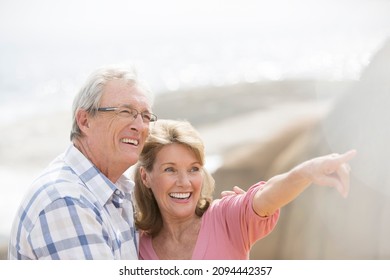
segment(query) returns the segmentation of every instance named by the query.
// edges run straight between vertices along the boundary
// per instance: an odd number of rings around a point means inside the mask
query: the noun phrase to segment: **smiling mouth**
[[[169,193],[169,196],[172,198],[186,200],[184,199],[189,199],[191,197],[191,193],[187,192],[185,193]]]
[[[138,140],[134,139],[126,138],[124,138],[120,140],[122,143],[129,144],[134,146],[138,146],[139,142]]]

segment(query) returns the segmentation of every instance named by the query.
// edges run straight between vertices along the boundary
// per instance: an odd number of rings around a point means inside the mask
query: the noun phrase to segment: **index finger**
[[[349,161],[356,156],[357,152],[356,150],[351,150],[339,156],[338,161],[339,159],[340,163],[345,163]]]

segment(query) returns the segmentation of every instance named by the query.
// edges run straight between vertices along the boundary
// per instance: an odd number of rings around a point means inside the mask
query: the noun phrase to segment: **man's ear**
[[[79,109],[76,114],[76,120],[79,127],[82,132],[84,133],[88,130],[89,126],[89,115],[87,111],[83,109]]]

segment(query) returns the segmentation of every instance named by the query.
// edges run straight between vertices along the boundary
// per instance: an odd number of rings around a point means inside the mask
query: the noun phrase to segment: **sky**
[[[271,32],[282,32],[287,29],[301,30],[302,32],[314,30],[324,32],[330,32],[336,29],[347,31],[352,33],[365,28],[378,33],[385,32],[389,25],[388,15],[390,11],[390,1],[384,0],[298,0],[294,1],[284,0],[265,1],[261,0],[226,0],[222,1],[210,0],[191,0],[187,1],[173,0],[158,1],[98,0],[73,0],[61,1],[40,0],[32,1],[10,0],[0,0],[0,32],[4,40],[16,41],[33,40],[44,40],[53,39],[62,40],[79,38],[84,39],[91,37],[122,36],[140,36],[151,33],[162,36],[178,30],[189,30],[193,29],[203,33],[208,33],[220,30],[236,33],[242,32],[241,26],[251,27],[256,30],[267,30]],[[163,34],[156,34],[157,30]]]
[[[19,96],[35,98],[46,97],[56,91],[73,92],[91,71],[102,65],[120,62],[134,64],[155,90],[176,90],[186,86],[218,85],[243,81],[253,82],[261,78],[278,80],[291,73],[325,75],[329,79],[357,78],[361,68],[368,64],[370,56],[380,47],[380,43],[390,34],[390,0],[384,0],[222,0],[166,0],[162,1],[106,0],[0,0],[0,98],[9,101]]]

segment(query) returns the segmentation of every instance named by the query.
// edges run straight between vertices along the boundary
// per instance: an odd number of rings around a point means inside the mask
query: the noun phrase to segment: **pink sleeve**
[[[245,194],[241,195],[234,195],[222,198],[215,205],[214,203],[213,207],[221,208],[219,210],[223,221],[225,229],[229,234],[230,243],[231,241],[239,248],[243,248],[248,251],[256,241],[268,235],[274,228],[278,220],[280,212],[279,208],[275,213],[268,217],[259,217],[254,211],[252,207],[252,203],[255,193],[263,188],[266,182],[259,182],[249,188]]]

